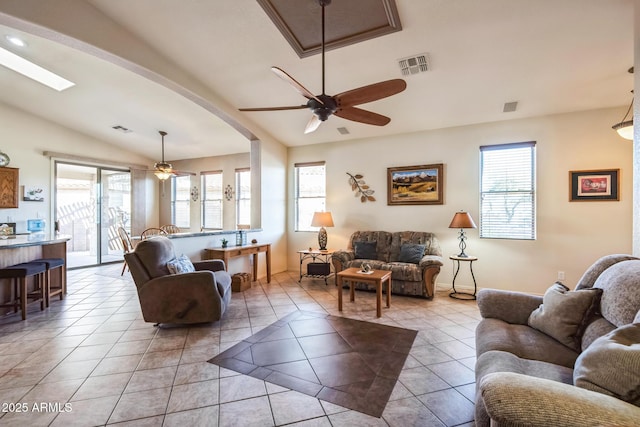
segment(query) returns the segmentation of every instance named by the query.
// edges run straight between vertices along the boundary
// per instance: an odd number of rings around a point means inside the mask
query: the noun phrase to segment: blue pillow
[[[402,244],[399,257],[399,262],[418,264],[424,255],[426,245],[420,244],[414,244],[406,243]]]
[[[178,274],[183,273],[194,272],[195,268],[190,260],[187,256],[183,254],[179,257],[167,263],[167,268],[171,274]]]
[[[354,243],[354,250],[356,259],[369,259],[373,260],[377,259],[377,241],[359,241]]]

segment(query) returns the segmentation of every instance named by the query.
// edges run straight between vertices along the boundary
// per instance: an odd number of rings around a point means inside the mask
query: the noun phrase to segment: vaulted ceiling
[[[316,95],[321,92],[321,55],[299,56],[257,0],[212,1],[184,0],[87,0],[83,7],[93,7],[97,17],[119,26],[217,96],[223,116],[247,128],[250,135],[271,137],[288,146],[296,146],[403,133],[463,125],[626,105],[630,102],[634,79],[627,71],[633,64],[633,0],[395,0],[401,30],[326,52],[326,92],[334,94],[387,79],[404,78],[408,89],[397,95],[361,106],[391,118],[391,123],[383,127],[361,124],[333,116],[314,133],[302,134],[311,113],[307,109],[269,112],[237,112],[238,108],[304,104],[307,100],[269,70],[272,65],[283,69]],[[18,32],[11,14],[17,8],[38,16],[40,2],[32,0],[0,0],[0,45],[22,55],[76,82],[76,86],[59,94],[0,67],[0,101],[94,137],[137,151],[151,158],[159,156],[158,130],[167,130],[167,160],[217,155],[248,150],[247,138],[191,100],[126,69],[85,52],[31,34],[26,25]],[[367,17],[367,1],[377,8],[382,0],[360,0],[363,10],[348,19],[346,14],[330,15],[331,8],[339,9],[346,0],[335,0],[327,8],[327,28],[337,32],[360,25],[359,17]],[[429,70],[414,75],[402,76],[399,59],[425,54]],[[80,0],[55,1],[59,19],[74,27],[74,9]],[[317,0],[279,0],[272,3],[304,5],[310,15],[319,16]],[[28,46],[21,50],[9,45],[4,35],[17,33],[27,39]],[[503,112],[504,103],[518,101],[515,112]],[[117,124],[133,130],[127,134],[111,129]],[[343,126],[350,132],[345,135],[336,130]],[[293,16],[309,18],[303,11]]]

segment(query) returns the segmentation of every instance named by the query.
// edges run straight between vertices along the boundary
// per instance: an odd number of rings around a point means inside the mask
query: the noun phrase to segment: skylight
[[[74,83],[19,56],[1,47],[0,48],[0,64],[6,67],[38,82],[58,91],[62,91],[76,85]]]

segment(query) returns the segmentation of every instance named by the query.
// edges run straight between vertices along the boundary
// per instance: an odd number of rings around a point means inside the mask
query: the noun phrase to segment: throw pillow
[[[416,244],[406,243],[401,245],[401,247],[398,261],[408,263],[418,264],[424,255],[426,245],[420,244]]]
[[[580,352],[581,346],[581,339],[590,317],[598,308],[602,290],[597,288],[591,288],[572,291],[561,283],[557,282],[544,293],[543,303],[535,310],[531,314],[528,320],[530,326],[550,336],[570,348]]]
[[[640,407],[640,324],[629,324],[618,328],[608,334],[597,339],[584,351],[580,355],[575,363],[573,377],[575,386],[612,396]]]
[[[171,274],[178,274],[183,273],[194,272],[195,268],[190,260],[187,256],[183,254],[179,257],[167,263],[167,268]]]
[[[356,259],[370,259],[374,260],[377,259],[377,241],[359,241],[354,243],[354,250]]]

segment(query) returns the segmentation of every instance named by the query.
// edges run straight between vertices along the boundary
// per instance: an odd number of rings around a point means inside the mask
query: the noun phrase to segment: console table
[[[225,263],[225,268],[228,268],[229,259],[236,257],[253,255],[253,274],[252,279],[253,281],[257,280],[258,266],[258,254],[261,252],[265,252],[266,258],[267,283],[270,283],[271,279],[271,259],[270,244],[253,244],[241,246],[235,246],[224,248],[205,248],[204,259],[222,259]]]

